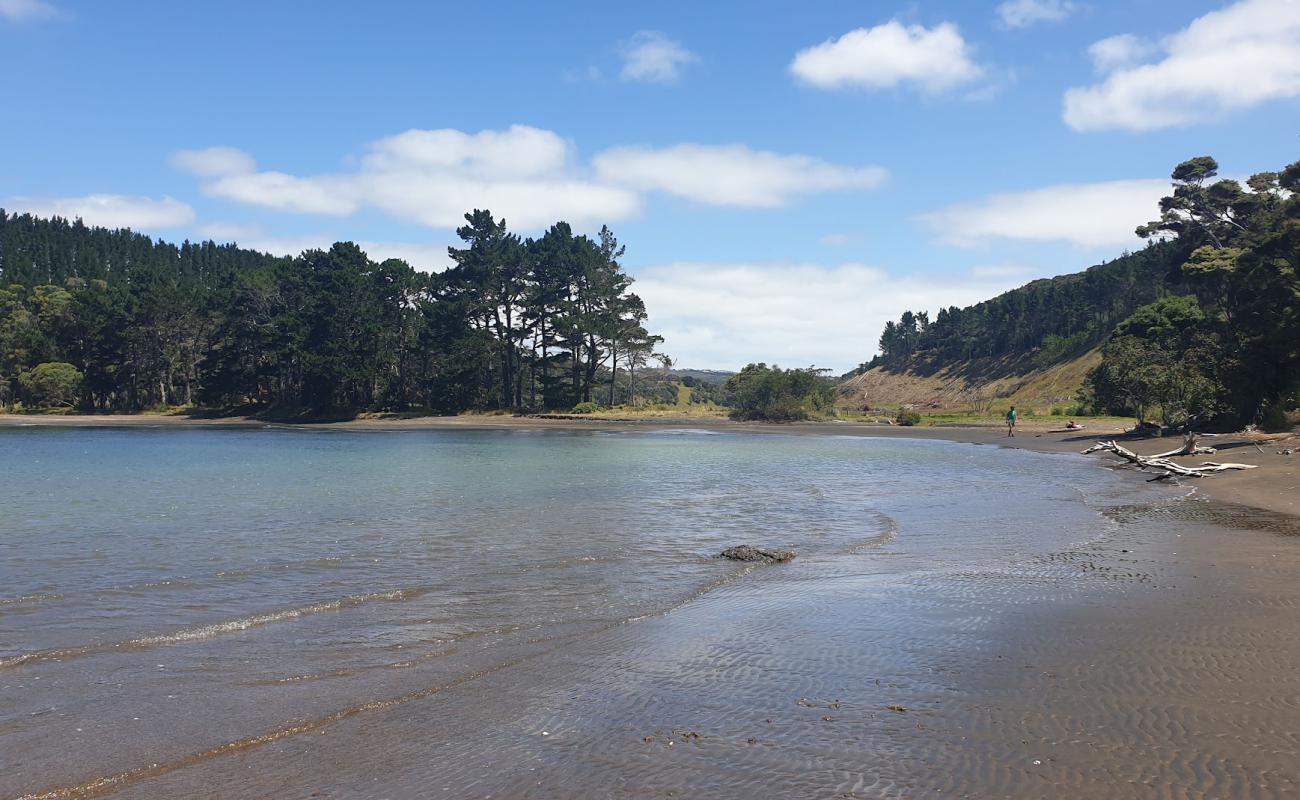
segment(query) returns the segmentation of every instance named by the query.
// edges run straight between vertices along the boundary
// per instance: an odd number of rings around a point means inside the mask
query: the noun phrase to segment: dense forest
[[[1143,249],[1081,272],[1037,281],[970,307],[940,309],[932,320],[927,312],[905,312],[897,322],[888,321],[878,342],[880,355],[865,366],[910,367],[936,366],[957,361],[1021,354],[1039,348],[1045,362],[1077,354],[1101,343],[1119,323],[1140,307],[1181,288],[1183,281],[1179,268],[1191,250],[1179,242],[1156,242]]]
[[[932,321],[926,313],[906,312],[898,322],[888,322],[879,342],[880,355],[861,369],[879,366],[892,370],[926,370],[976,358],[1032,355],[1040,366],[1058,362],[1100,345],[1103,363],[1089,375],[1081,400],[1099,411],[1146,416],[1156,411],[1165,425],[1286,424],[1286,413],[1300,405],[1300,165],[1253,175],[1245,183],[1217,178],[1218,164],[1208,156],[1180,163],[1172,172],[1172,193],[1159,202],[1159,220],[1138,227],[1137,234],[1152,241],[1146,248],[1081,273],[1037,281],[970,308],[941,310]]]
[[[440,274],[420,273],[398,259],[376,263],[351,242],[285,259],[213,242],[172,244],[127,231],[87,227],[81,223],[0,212],[0,406],[71,407],[104,412],[128,412],[175,405],[301,410],[420,409],[448,412],[474,408],[567,408],[583,402],[619,402],[636,398],[638,375],[662,340],[645,330],[646,310],[618,263],[624,249],[606,228],[595,239],[575,233],[561,221],[536,239],[521,239],[487,211],[473,211],[457,232],[464,246],[448,250],[455,265]]]

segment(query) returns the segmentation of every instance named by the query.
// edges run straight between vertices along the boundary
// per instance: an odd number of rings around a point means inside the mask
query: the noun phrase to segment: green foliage
[[[727,404],[732,407],[731,416],[736,419],[775,421],[795,421],[833,413],[834,405],[833,383],[824,375],[825,371],[811,368],[784,370],[776,366],[769,367],[763,363],[750,364],[729,379],[725,387]]]
[[[1189,252],[1181,271],[1205,316],[1195,327],[1207,345],[1194,355],[1215,365],[1211,369],[1221,386],[1214,392],[1219,419],[1240,422],[1256,421],[1300,392],[1300,209],[1300,197],[1294,191],[1300,184],[1300,161],[1277,172],[1260,172],[1245,181],[1249,191],[1234,180],[1216,180],[1217,165],[1211,157],[1198,157],[1178,165],[1173,172],[1173,194],[1160,200],[1161,218],[1143,227],[1147,234],[1161,233],[1174,236]]]
[[[704,380],[688,375],[681,378],[682,385],[691,389],[689,400],[689,404],[714,405],[724,405],[726,401],[726,390],[724,384]]]
[[[1046,368],[1103,343],[1103,364],[1089,377],[1082,403],[1092,411],[1158,413],[1166,424],[1235,425],[1257,420],[1300,393],[1300,162],[1251,176],[1244,182],[1218,178],[1215,159],[1203,155],[1181,163],[1172,172],[1172,192],[1159,202],[1159,218],[1138,228],[1138,234],[1153,240],[1145,249],[1080,273],[1032,283],[973,307],[940,310],[933,320],[908,311],[898,323],[888,323],[880,341],[881,354],[868,365],[911,370],[935,369],[963,360],[1023,356],[1035,351],[1035,365]]]
[[[566,223],[558,223],[537,240],[522,240],[486,211],[474,210],[458,233],[465,246],[449,250],[454,266],[440,274],[419,273],[400,260],[374,263],[355,244],[342,243],[287,259],[209,242],[176,246],[123,230],[110,231],[60,219],[46,220],[0,212],[0,403],[11,405],[19,398],[19,375],[44,362],[66,362],[83,373],[86,406],[101,411],[131,411],[175,405],[248,406],[308,414],[339,410],[426,408],[441,411],[528,407],[568,408],[607,392],[609,400],[636,398],[645,368],[662,340],[644,329],[647,312],[618,261],[624,251],[607,228],[594,238],[574,234]]]
[[[1282,402],[1274,402],[1265,406],[1260,413],[1259,422],[1260,428],[1268,432],[1282,432],[1289,431],[1292,426],[1291,420]]]
[[[73,365],[65,362],[51,362],[39,364],[18,376],[18,381],[26,401],[30,405],[37,408],[72,407],[77,404],[82,388],[84,377]]]
[[[1119,326],[1103,348],[1103,361],[1088,377],[1091,396],[1097,404],[1114,412],[1130,412],[1144,422],[1149,412],[1158,409],[1164,426],[1204,424],[1230,408],[1229,392],[1224,377],[1231,369],[1225,358],[1222,345],[1194,297],[1170,297],[1140,309]]]
[[[901,426],[914,426],[920,424],[922,418],[920,414],[912,410],[903,409],[898,412],[895,418],[895,423]]]
[[[899,322],[888,322],[879,342],[880,355],[864,367],[882,365],[894,370],[938,368],[954,361],[1020,355],[1036,351],[1035,363],[1042,368],[1064,361],[1102,342],[1116,324],[1141,307],[1182,286],[1183,279],[1177,268],[1191,250],[1178,242],[1154,243],[1143,250],[1091,268],[1083,272],[1033,282],[972,307],[940,309],[932,321],[925,313],[905,312]]]
[[[599,411],[601,407],[598,403],[590,401],[586,401],[576,404],[572,409],[572,413],[577,414],[590,414]]]

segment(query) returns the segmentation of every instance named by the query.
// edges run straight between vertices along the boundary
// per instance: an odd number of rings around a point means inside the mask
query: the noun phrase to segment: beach
[[[367,670],[278,664],[283,649],[305,661],[336,627],[362,616],[340,641],[426,623],[417,607],[430,595],[381,597],[177,643],[138,639],[131,652],[57,652],[0,670],[0,693],[50,699],[5,720],[0,736],[11,735],[0,797],[1289,797],[1300,791],[1300,520],[1288,513],[1295,459],[1249,436],[1205,440],[1260,469],[1203,479],[1192,485],[1150,484],[1108,457],[1071,455],[1111,431],[1052,433],[1026,426],[1013,440],[1001,429],[906,428],[816,422],[785,426],[542,420],[522,417],[357,421],[327,426],[344,437],[319,435],[314,427],[270,433],[302,448],[342,448],[340,465],[407,447],[464,447],[467,455],[526,441],[544,481],[553,452],[588,459],[610,445],[633,448],[632,458],[591,472],[592,477],[637,464],[644,450],[703,459],[736,451],[752,492],[731,489],[678,510],[674,488],[641,510],[652,518],[720,527],[712,542],[743,535],[782,545],[796,536],[790,527],[813,521],[793,563],[723,571],[707,560],[674,561],[647,553],[640,570],[698,574],[688,583],[647,583],[613,612],[560,618],[565,598],[543,587],[567,580],[589,585],[605,551],[592,551],[596,562],[539,560],[531,604],[559,603],[532,629],[403,648]],[[105,446],[125,459],[123,427],[210,437],[228,427],[255,445],[263,423],[61,418],[54,424],[107,431]],[[914,475],[943,481],[927,485],[900,473],[869,473],[885,488],[868,502],[852,497],[870,488],[846,470],[880,460],[918,458]],[[40,607],[0,606],[0,625],[23,625]],[[137,692],[139,732],[126,738],[119,727],[131,724],[122,698]],[[765,509],[771,532],[736,523],[746,508]],[[311,565],[306,587],[336,573],[338,565]],[[1128,445],[1143,453],[1173,448],[1169,438]],[[386,500],[397,526],[407,525],[401,499]],[[97,443],[54,441],[69,451],[93,450]],[[792,453],[790,465],[772,464],[767,453]],[[225,696],[199,690],[208,684],[231,687]]]

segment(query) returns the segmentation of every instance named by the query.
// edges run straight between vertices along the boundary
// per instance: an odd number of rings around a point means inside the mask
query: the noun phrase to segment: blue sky
[[[1300,0],[1166,1],[1011,0],[1004,2],[495,3],[79,2],[72,0],[0,0],[0,153],[0,207],[132,227],[169,240],[215,238],[282,253],[350,238],[378,257],[398,255],[425,269],[442,268],[458,215],[474,206],[490,208],[526,236],[563,217],[588,232],[607,222],[629,248],[625,261],[669,350],[685,366],[735,368],[751,360],[846,369],[871,356],[881,324],[905,310],[968,304],[1034,278],[1071,272],[1139,246],[1131,228],[1153,216],[1164,178],[1180,159],[1210,153],[1232,177],[1281,167],[1300,156]]]

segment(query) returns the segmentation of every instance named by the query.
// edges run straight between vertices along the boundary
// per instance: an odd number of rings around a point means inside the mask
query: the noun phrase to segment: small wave
[[[10,598],[0,598],[0,607],[12,605],[23,605],[34,604],[61,599],[62,595],[54,593],[45,593],[43,594],[33,594]]]
[[[0,659],[0,670],[37,662],[55,661],[86,657],[117,651],[141,650],[206,639],[299,618],[313,614],[338,611],[372,602],[399,602],[416,598],[428,590],[421,588],[409,588],[382,592],[350,596],[291,609],[285,609],[247,616],[174,631],[169,633],[135,638],[120,642],[43,650]]]
[[[851,554],[855,554],[878,549],[887,545],[896,538],[900,530],[898,521],[886,513],[878,511],[869,512],[869,514],[877,519],[881,527],[880,533],[851,545],[845,551]]]

